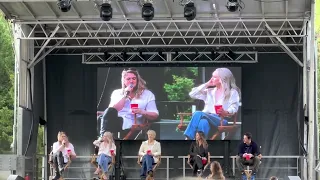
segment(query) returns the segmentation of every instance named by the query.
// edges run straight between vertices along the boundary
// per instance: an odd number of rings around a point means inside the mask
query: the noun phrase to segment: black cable
[[[110,70],[110,66],[108,69],[108,70],[104,85],[103,89],[100,96],[97,106],[97,110],[98,109],[101,102],[102,98],[103,97],[107,82]]]
[[[30,96],[31,108],[31,119],[32,119],[29,135],[28,141],[25,152],[24,151],[24,155],[25,157],[27,153],[30,145],[31,140],[34,130],[34,114],[33,103],[32,88],[32,80],[31,71],[32,70],[28,69],[29,79],[29,92]]]

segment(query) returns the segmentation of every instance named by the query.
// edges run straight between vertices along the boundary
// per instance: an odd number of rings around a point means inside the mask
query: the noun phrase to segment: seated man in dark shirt
[[[253,176],[258,170],[258,169],[260,162],[261,157],[262,157],[257,144],[253,141],[252,142],[252,137],[251,133],[245,133],[243,139],[243,143],[239,144],[238,155],[236,159],[236,163],[241,173],[243,174],[245,169],[246,169],[246,166],[252,166]]]

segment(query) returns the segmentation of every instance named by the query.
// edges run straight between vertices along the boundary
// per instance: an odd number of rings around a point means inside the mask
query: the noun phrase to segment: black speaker
[[[23,180],[25,179],[20,176],[16,175],[11,175],[6,179],[9,180]]]

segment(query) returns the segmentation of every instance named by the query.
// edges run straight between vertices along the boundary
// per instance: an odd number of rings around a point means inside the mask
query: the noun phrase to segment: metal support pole
[[[307,48],[307,44],[309,41],[310,37],[308,36],[303,38],[303,65],[304,63],[303,70],[303,103],[304,117],[307,117],[308,115],[308,109],[307,100],[308,96],[307,91],[307,83],[308,85],[307,78],[307,61],[309,58]],[[306,151],[307,149],[308,131],[308,127],[306,123],[304,121],[303,124],[301,126],[303,125],[303,146]],[[307,175],[307,170],[304,168],[302,167],[307,167],[307,160],[305,155],[304,158],[301,158],[301,162],[302,166],[301,170],[302,174],[301,175],[303,180],[306,180],[308,176]],[[304,31],[308,32],[306,27],[304,30]]]
[[[312,0],[311,7],[311,18],[308,27],[310,29],[310,33],[309,35],[311,38],[311,42],[307,44],[311,45],[310,46],[310,52],[309,50],[310,57],[308,73],[308,90],[309,94],[308,99],[308,110],[309,108],[308,115],[309,119],[308,138],[308,180],[315,180],[315,157],[316,159],[315,152],[315,128],[314,128],[316,120],[315,117],[315,92],[314,88],[315,82],[315,56],[314,51],[315,53],[314,46],[315,35],[314,26],[314,16],[315,4],[314,0]]]
[[[43,159],[45,160],[41,163],[43,163],[44,170],[43,171],[43,176],[44,180],[48,180],[48,156],[47,133],[47,125],[48,124],[44,125],[44,130],[43,139],[45,148],[44,153],[45,157]],[[47,98],[46,91],[47,93],[46,84],[46,60],[45,58],[42,62],[43,74],[43,82],[44,100],[44,118],[47,122],[47,101],[46,96]]]

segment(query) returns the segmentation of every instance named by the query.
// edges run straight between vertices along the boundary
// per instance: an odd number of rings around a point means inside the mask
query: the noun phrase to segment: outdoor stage
[[[93,151],[92,142],[96,137],[97,85],[97,67],[132,66],[207,66],[242,67],[242,101],[241,132],[252,131],[254,139],[260,146],[264,158],[257,178],[264,179],[274,175],[283,178],[290,176],[299,176],[304,180],[314,180],[319,177],[315,170],[318,156],[318,148],[316,73],[317,68],[314,26],[314,2],[309,0],[275,1],[277,2],[242,0],[240,11],[230,13],[226,8],[226,1],[195,1],[198,16],[192,21],[185,20],[183,13],[187,0],[175,1],[166,0],[153,2],[156,11],[153,21],[144,21],[141,17],[141,1],[128,1],[112,0],[113,16],[110,21],[102,21],[99,15],[99,6],[103,1],[78,0],[72,2],[72,9],[65,14],[56,7],[56,0],[0,0],[0,8],[12,22],[14,36],[16,71],[15,76],[16,96],[14,126],[14,147],[15,155],[0,155],[0,171],[13,171],[23,177],[27,174],[48,179],[47,155],[51,145],[56,139],[57,132],[62,129],[67,132],[76,148],[78,159],[73,162],[66,177],[77,179],[92,179],[93,167],[89,164],[90,156]],[[182,140],[176,141],[161,141],[163,161],[156,178],[170,179],[188,176],[191,171],[185,165],[190,143]],[[235,158],[239,141],[233,140],[223,141],[211,141],[209,148],[213,160],[220,161],[227,176],[234,177],[237,173]],[[123,164],[127,177],[137,180],[139,167],[136,163],[136,157],[141,141],[122,141]],[[39,116],[46,120],[44,142],[46,151],[44,155],[35,155]],[[43,170],[37,174],[37,159],[43,159]],[[236,58],[230,57],[230,52],[234,53]],[[120,178],[117,167],[116,179]]]

